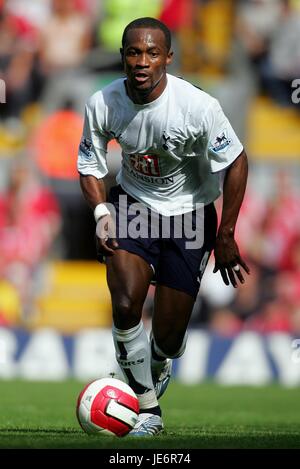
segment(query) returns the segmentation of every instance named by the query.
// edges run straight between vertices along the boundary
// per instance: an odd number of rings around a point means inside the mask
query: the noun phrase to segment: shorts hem
[[[156,282],[156,286],[160,286],[159,285],[163,286],[185,293],[193,298],[194,302],[195,301],[198,295],[199,289],[195,292],[194,290],[193,292],[189,290],[183,288],[183,287],[171,285],[166,282],[164,282],[157,280]]]
[[[153,273],[153,277],[154,279],[156,269],[152,262],[151,263],[149,259],[147,259],[146,255],[143,255],[143,254],[132,249],[133,250],[122,247],[120,247],[115,250],[122,250],[132,254],[136,255],[140,257],[148,264],[151,269]]]

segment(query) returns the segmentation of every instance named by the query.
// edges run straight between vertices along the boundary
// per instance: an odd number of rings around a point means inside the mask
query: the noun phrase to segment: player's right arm
[[[84,175],[80,174],[80,186],[85,199],[92,210],[93,210],[96,223],[96,232],[97,254],[105,256],[112,256],[118,245],[116,238],[114,221],[105,204],[106,198],[106,190],[104,182],[102,179],[98,179],[91,175]]]
[[[102,109],[101,95],[95,94],[88,102],[86,106],[83,133],[79,148],[77,166],[80,177],[80,185],[84,196],[88,204],[94,213],[95,220],[97,224],[96,229],[97,253],[103,256],[109,256],[113,255],[114,251],[118,246],[115,236],[115,227],[113,219],[109,211],[105,205],[106,197],[105,185],[103,179],[108,172],[106,160],[107,148],[109,137],[103,128],[104,126],[100,119],[104,113]]]

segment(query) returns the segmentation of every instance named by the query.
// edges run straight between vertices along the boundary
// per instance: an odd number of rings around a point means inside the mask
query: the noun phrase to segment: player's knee
[[[115,326],[121,329],[128,329],[134,326],[139,323],[141,317],[141,313],[140,309],[136,303],[130,298],[124,296],[118,299],[117,301],[113,303],[113,318]]]

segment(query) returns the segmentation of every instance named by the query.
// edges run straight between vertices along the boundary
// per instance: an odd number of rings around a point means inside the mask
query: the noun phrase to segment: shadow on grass
[[[266,435],[260,436],[247,434],[241,435],[242,434],[229,435],[213,433],[195,437],[186,437],[168,433],[160,436],[144,438],[119,438],[93,435],[89,436],[80,431],[69,429],[31,429],[9,428],[11,429],[0,430],[0,448],[65,449],[181,449],[283,449],[300,448],[299,438],[299,434],[287,435]]]
[[[9,433],[12,434],[18,434],[22,433],[29,434],[60,434],[73,435],[82,434],[82,430],[64,429],[56,429],[34,428],[0,428],[0,435]]]

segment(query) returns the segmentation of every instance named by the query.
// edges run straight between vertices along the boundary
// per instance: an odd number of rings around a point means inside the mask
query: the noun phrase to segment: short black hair
[[[129,30],[140,28],[159,29],[163,32],[168,53],[171,48],[171,35],[170,31],[166,25],[157,19],[150,17],[143,17],[134,20],[127,25],[124,30],[122,38],[122,46],[124,49],[126,42],[126,37]]]

